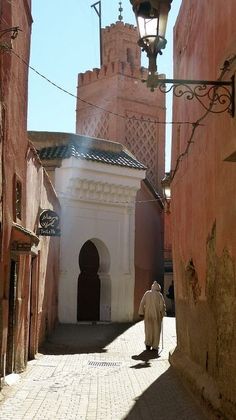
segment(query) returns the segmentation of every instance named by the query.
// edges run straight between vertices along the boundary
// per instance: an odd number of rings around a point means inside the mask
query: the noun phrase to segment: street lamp
[[[212,113],[222,113],[226,111],[230,113],[234,118],[235,108],[235,78],[233,75],[231,80],[226,81],[218,80],[214,81],[210,80],[193,80],[171,79],[165,79],[159,78],[157,71],[156,59],[158,54],[162,54],[162,51],[165,47],[167,42],[165,36],[168,16],[171,6],[172,0],[130,0],[136,17],[137,24],[139,35],[139,39],[138,44],[146,53],[149,60],[149,64],[148,68],[149,72],[146,82],[148,87],[153,91],[156,87],[163,93],[173,92],[174,96],[180,97],[184,96],[187,100],[196,99],[208,111]],[[230,61],[225,61],[224,68],[229,70]],[[206,98],[210,102],[206,106]]]
[[[165,209],[168,214],[170,211],[171,192],[171,186],[172,176],[171,172],[167,172],[161,182],[165,204]]]
[[[146,52],[149,59],[149,73],[155,73],[157,69],[156,60],[158,53],[162,54],[161,50],[165,48],[167,42],[165,38],[165,34],[166,30],[168,14],[171,7],[172,0],[152,0],[148,1],[144,0],[130,0],[136,17],[138,31],[139,33],[139,39],[138,43],[142,49]]]

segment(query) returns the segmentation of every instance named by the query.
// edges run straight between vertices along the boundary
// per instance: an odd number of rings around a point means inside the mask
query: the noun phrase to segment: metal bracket
[[[9,33],[11,35],[11,39],[15,39],[17,36],[19,31],[20,31],[22,30],[18,27],[20,26],[14,26],[16,27],[5,28],[7,29],[0,30],[0,38]]]
[[[12,48],[12,43],[15,38],[16,40],[16,38],[18,34],[21,30],[18,26],[16,27],[12,27],[1,30],[0,31],[0,40],[1,40],[0,45],[0,51],[3,50],[11,50]],[[1,39],[2,37],[3,39],[2,41]]]
[[[204,109],[212,113],[223,113],[227,111],[233,118],[235,114],[235,76],[233,75],[230,81],[223,81],[219,80],[215,81],[205,80],[193,80],[171,79],[160,79],[157,74],[149,74],[146,82],[148,87],[153,91],[157,88],[163,93],[165,94],[172,91],[174,96],[179,97],[183,96],[188,100],[197,99]],[[205,99],[209,100],[207,106]],[[168,84],[172,86],[167,87]]]

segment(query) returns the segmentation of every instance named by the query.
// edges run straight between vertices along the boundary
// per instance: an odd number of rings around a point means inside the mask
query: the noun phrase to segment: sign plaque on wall
[[[45,236],[60,236],[60,229],[59,227],[60,223],[60,219],[57,213],[51,210],[43,210],[39,218],[40,227],[38,229],[38,235]]]
[[[17,241],[13,241],[11,245],[11,251],[18,253],[30,253],[31,249],[31,243],[25,243]]]

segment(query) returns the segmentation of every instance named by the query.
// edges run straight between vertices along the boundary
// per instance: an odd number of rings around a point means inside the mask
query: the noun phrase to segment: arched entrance
[[[100,319],[100,280],[98,274],[99,266],[100,264],[99,259],[99,255],[96,247],[92,241],[88,240],[82,247],[79,256],[79,265],[81,271],[78,280],[77,317],[77,321],[96,321]]]
[[[109,271],[110,271],[110,254],[108,249],[104,242],[97,238],[92,238],[91,240],[96,247],[98,251],[100,264],[98,273],[100,280],[101,289],[100,298],[100,321],[111,321],[111,279]]]

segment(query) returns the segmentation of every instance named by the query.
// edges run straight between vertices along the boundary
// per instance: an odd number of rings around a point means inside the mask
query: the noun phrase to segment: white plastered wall
[[[56,169],[55,178],[55,186],[62,206],[61,223],[61,253],[59,289],[59,321],[66,323],[77,323],[77,287],[80,270],[79,265],[79,252],[86,241],[91,240],[97,248],[100,259],[99,275],[101,282],[100,315],[100,320],[121,322],[133,320],[134,287],[135,273],[134,274],[135,197],[141,181],[145,176],[145,171],[98,163],[74,158],[63,160],[61,168]]]

